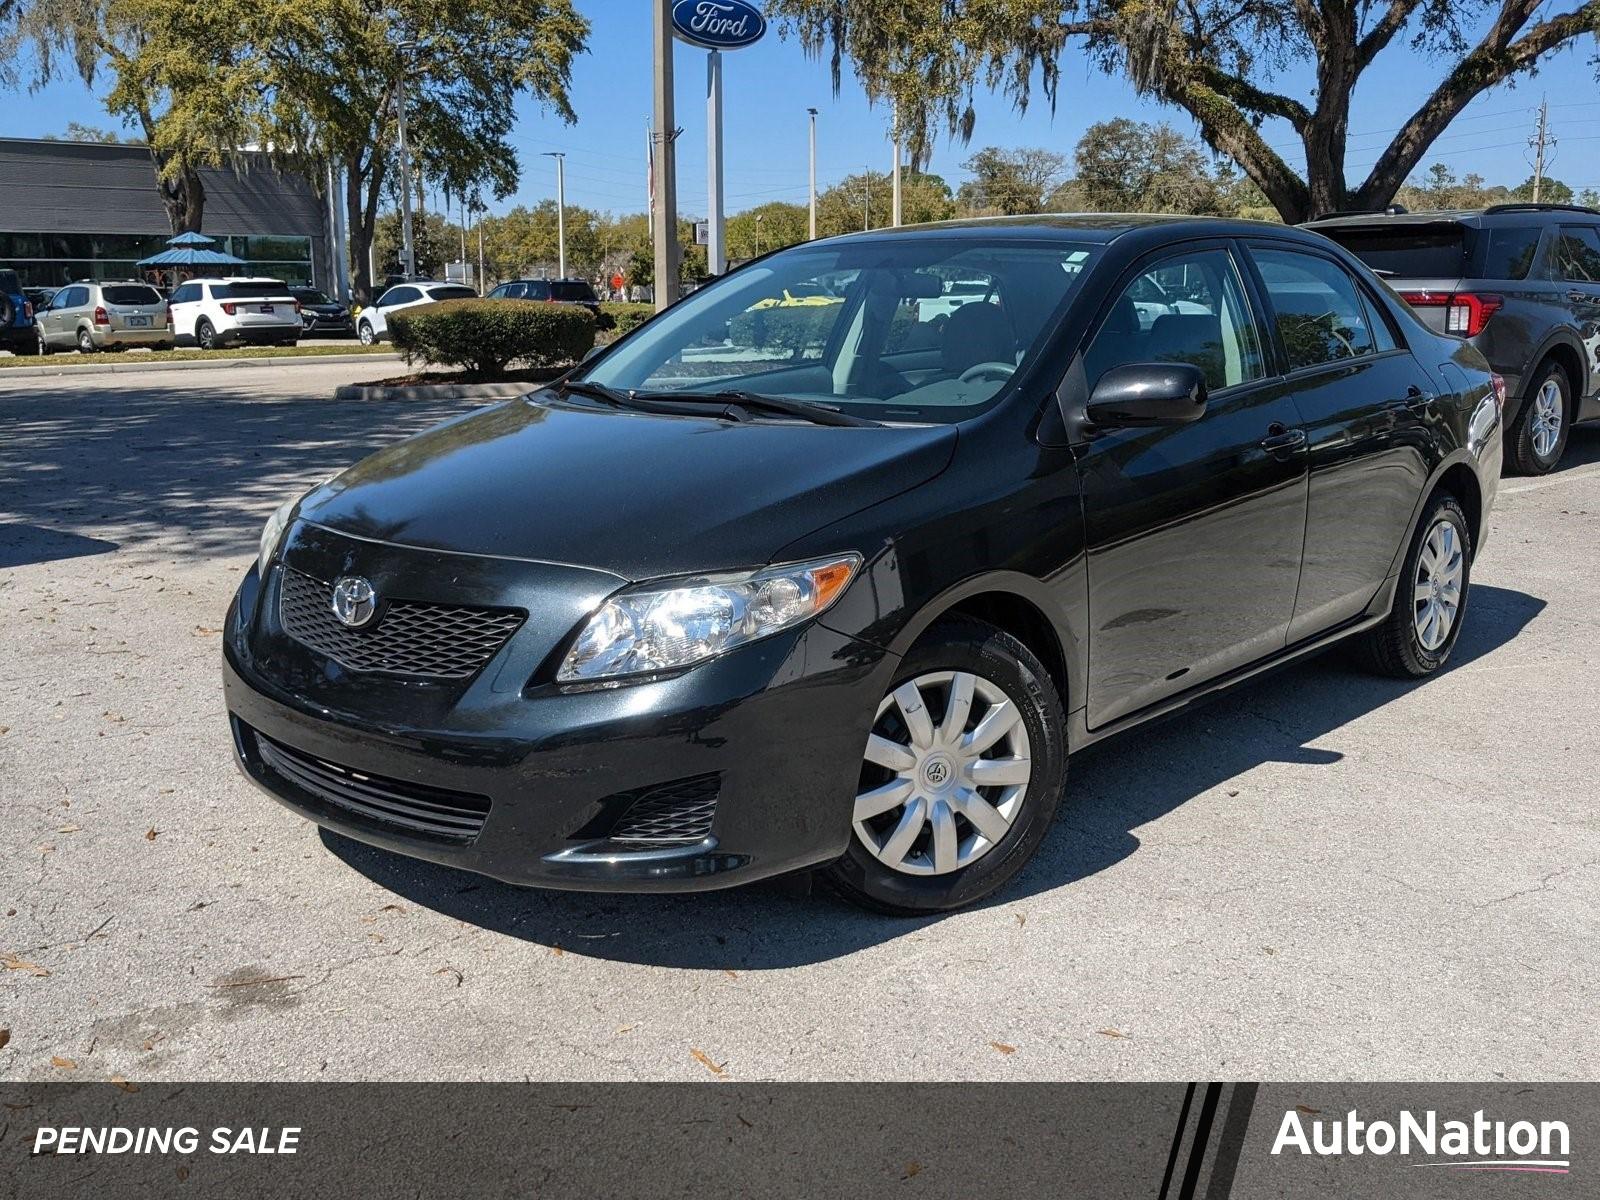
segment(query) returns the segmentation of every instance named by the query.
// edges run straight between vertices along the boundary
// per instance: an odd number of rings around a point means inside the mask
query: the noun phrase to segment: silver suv
[[[40,352],[44,354],[75,347],[84,353],[138,346],[169,350],[175,344],[168,305],[159,292],[150,285],[136,281],[114,282],[81,281],[64,286],[54,294],[49,304],[35,315]]]

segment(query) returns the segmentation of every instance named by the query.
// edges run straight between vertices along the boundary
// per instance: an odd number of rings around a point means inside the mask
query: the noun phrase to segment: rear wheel
[[[1419,523],[1397,584],[1391,611],[1382,624],[1362,635],[1361,646],[1369,665],[1380,672],[1403,678],[1419,678],[1433,673],[1445,664],[1459,635],[1466,610],[1471,571],[1471,533],[1463,510],[1454,495],[1442,492],[1433,498]]]
[[[95,353],[97,349],[93,342],[90,330],[86,328],[80,328],[77,335],[77,342],[80,352],[87,354]]]
[[[864,753],[852,817],[853,835],[847,854],[825,872],[828,882],[850,901],[881,911],[908,915],[950,910],[982,899],[1013,879],[1038,849],[1060,799],[1066,767],[1063,705],[1043,665],[1020,641],[990,625],[957,618],[936,624],[904,658],[890,693],[879,703]]]
[[[1508,439],[1507,448],[1510,464],[1517,473],[1538,475],[1547,473],[1557,465],[1566,446],[1571,418],[1571,384],[1564,369],[1556,362],[1546,362],[1535,375],[1534,383]]]

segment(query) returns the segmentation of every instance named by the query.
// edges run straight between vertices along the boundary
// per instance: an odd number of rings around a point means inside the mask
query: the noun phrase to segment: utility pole
[[[810,240],[816,240],[817,234],[816,150],[816,120],[819,109],[811,107],[806,110],[809,115],[809,222],[808,235]]]
[[[1534,140],[1536,151],[1534,170],[1532,200],[1534,204],[1540,203],[1546,157],[1546,149],[1548,140],[1547,101],[1542,97],[1539,112],[1538,125]]]
[[[902,225],[901,145],[897,103],[893,109],[891,129],[891,140],[893,144],[892,188],[891,225],[897,227]]]
[[[545,152],[544,156],[556,159],[557,169],[558,240],[558,256],[559,278],[566,279],[567,273],[564,216],[564,152]]]
[[[659,311],[671,304],[678,295],[680,254],[678,243],[675,177],[675,136],[673,77],[673,38],[671,24],[672,0],[654,0],[654,124],[652,132],[654,147],[654,227],[653,231],[655,308]]]
[[[404,40],[397,44],[400,60],[400,71],[395,100],[397,113],[402,237],[401,266],[402,274],[409,277],[415,273],[415,261],[410,194],[411,178],[406,126],[406,80],[409,52],[417,46],[414,40]]]
[[[871,171],[870,167],[865,167],[863,174],[863,233],[870,229],[870,181]]]

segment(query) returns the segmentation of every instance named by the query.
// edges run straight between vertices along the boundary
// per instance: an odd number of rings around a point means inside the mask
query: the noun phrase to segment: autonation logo
[[[1271,1152],[1275,1156],[1292,1150],[1308,1156],[1422,1156],[1439,1160],[1405,1165],[1475,1171],[1569,1174],[1570,1134],[1565,1121],[1492,1121],[1479,1109],[1470,1120],[1442,1119],[1432,1110],[1419,1115],[1402,1109],[1394,1120],[1364,1120],[1353,1108],[1342,1118],[1305,1120],[1318,1115],[1315,1110],[1300,1108],[1286,1110]]]

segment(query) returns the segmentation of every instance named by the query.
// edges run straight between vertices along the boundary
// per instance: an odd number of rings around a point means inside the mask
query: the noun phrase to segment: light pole
[[[564,224],[564,152],[545,152],[545,156],[555,158],[557,165],[558,242],[559,277],[564,280],[567,276]]]
[[[660,311],[672,303],[678,296],[680,255],[678,243],[675,168],[675,139],[678,133],[674,119],[672,0],[655,0],[653,40],[654,74],[654,118],[652,134],[654,145],[653,185],[654,215],[653,242],[655,307]]]
[[[401,262],[402,274],[409,277],[415,274],[415,262],[410,195],[411,177],[406,127],[406,79],[409,53],[418,44],[413,40],[403,40],[396,44],[400,59],[400,70],[395,99],[397,112],[402,238]]]
[[[896,103],[893,111],[891,129],[891,138],[893,146],[891,225],[898,228],[902,223],[901,156],[900,132],[898,118],[898,107]]]
[[[761,253],[761,231],[764,214],[757,213],[754,218],[755,230],[755,256],[759,257]]]
[[[817,239],[816,149],[816,120],[819,109],[812,107],[806,110],[809,116],[809,225],[808,235],[811,240]]]

